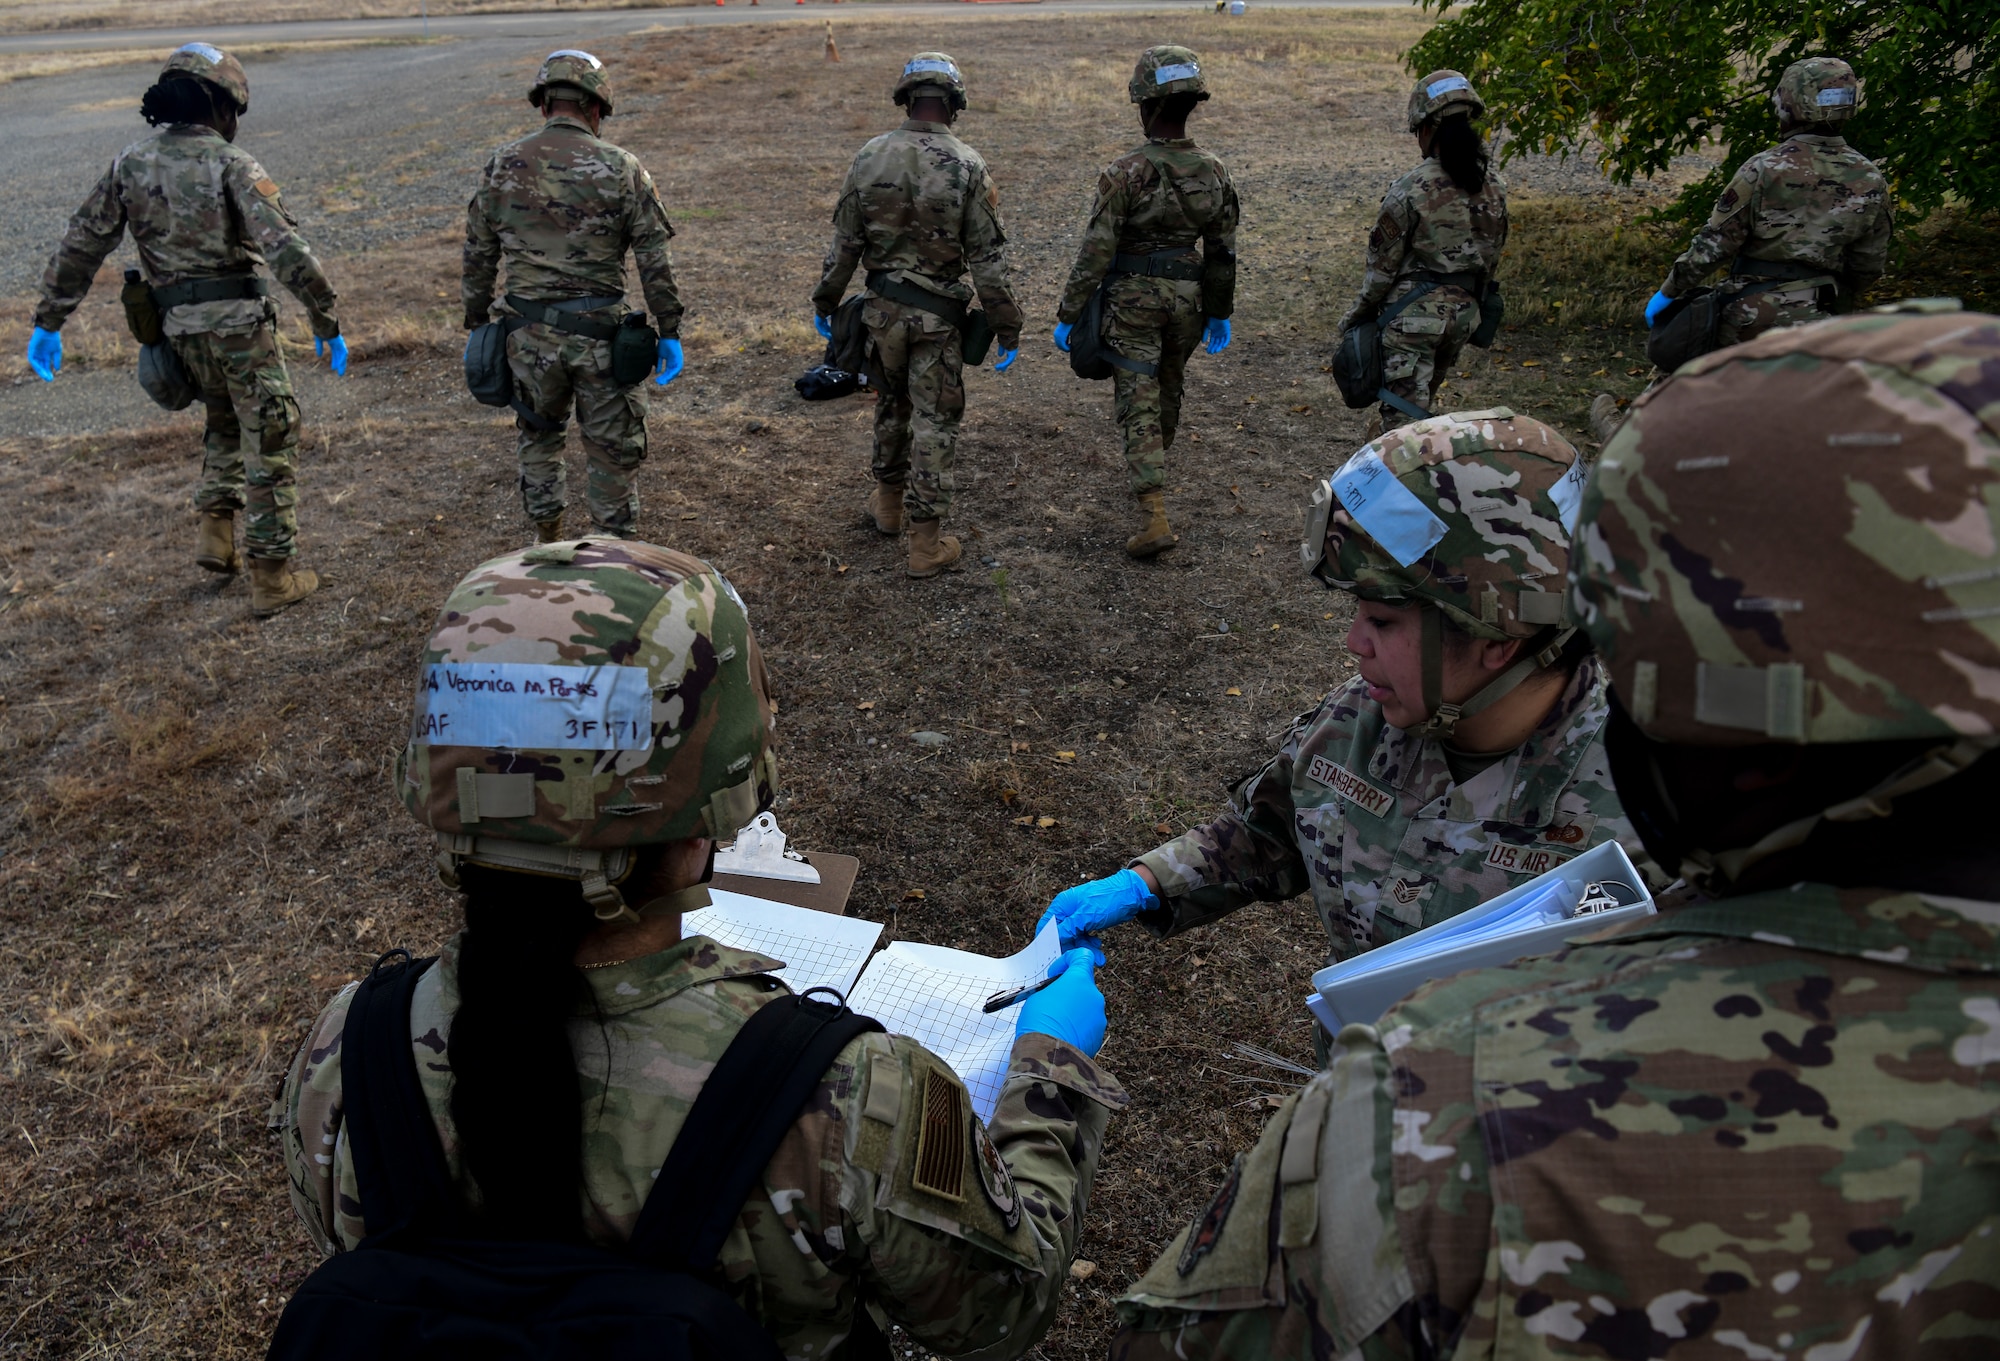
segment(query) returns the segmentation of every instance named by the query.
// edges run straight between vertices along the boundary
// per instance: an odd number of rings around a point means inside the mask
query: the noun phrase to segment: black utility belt
[[[1202,277],[1202,263],[1189,247],[1144,254],[1130,254],[1121,252],[1114,255],[1110,272],[1115,274],[1148,277],[1157,277],[1198,283]]]
[[[964,302],[894,277],[885,271],[869,271],[864,279],[868,290],[887,300],[914,307],[940,317],[962,331],[967,325],[968,305]]]
[[[1825,279],[1831,281],[1836,271],[1799,262],[1762,260],[1738,255],[1729,266],[1730,274],[1780,282]]]
[[[1416,271],[1402,277],[1434,285],[1455,287],[1471,293],[1476,297],[1482,294],[1486,275],[1472,271],[1441,273],[1430,271]]]
[[[256,275],[239,275],[188,280],[151,289],[154,304],[161,312],[176,306],[212,302],[263,298],[270,294],[269,282]]]
[[[622,323],[589,321],[577,314],[601,310],[624,303],[622,295],[573,299],[551,304],[507,294],[504,300],[507,306],[527,321],[540,323],[560,331],[602,341],[611,341],[617,338]]]

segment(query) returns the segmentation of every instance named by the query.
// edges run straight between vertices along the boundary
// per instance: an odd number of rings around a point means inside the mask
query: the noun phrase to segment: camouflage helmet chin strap
[[[1821,822],[1858,823],[1870,818],[1892,816],[1894,800],[1940,783],[1957,775],[2000,746],[2000,735],[1985,735],[1939,745],[1884,777],[1866,792],[1774,829],[1751,846],[1717,853],[1700,850],[1689,851],[1679,874],[1697,887],[1706,887],[1715,880],[1736,881],[1748,868],[1770,856],[1801,845]]]
[[[1554,663],[1577,631],[1574,626],[1560,629],[1546,645],[1517,659],[1514,663],[1467,699],[1454,703],[1443,702],[1443,633],[1445,622],[1442,610],[1427,602],[1419,602],[1420,618],[1422,697],[1428,717],[1406,730],[1414,736],[1450,742],[1460,721],[1484,711],[1515,690],[1538,671]]]
[[[440,881],[448,888],[459,889],[459,870],[466,862],[514,872],[576,881],[599,922],[636,925],[641,919],[616,886],[630,876],[637,860],[630,847],[598,850],[438,832],[436,838],[439,851],[437,864]]]

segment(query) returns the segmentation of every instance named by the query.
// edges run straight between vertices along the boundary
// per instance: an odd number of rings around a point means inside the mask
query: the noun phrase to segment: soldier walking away
[[[614,341],[622,327],[644,319],[628,317],[624,302],[624,260],[629,251],[658,340],[649,368],[661,387],[672,381],[684,367],[679,331],[683,313],[667,245],[674,234],[652,179],[635,156],[597,135],[614,108],[609,79],[600,60],[585,51],[559,50],[544,59],[527,99],[546,118],[542,130],[495,151],[468,206],[462,269],[463,324],[471,332],[497,316],[508,329],[506,354],[516,389],[517,452],[523,505],[541,543],[559,540],[566,503],[565,434],[573,406],[588,461],[588,509],[593,533],[630,538],[636,531],[639,501],[634,478],[648,450],[644,407],[634,389],[646,375],[646,355],[630,375],[614,372]],[[504,259],[507,289],[496,302],[496,279]]]
[[[909,114],[901,126],[866,143],[853,161],[835,210],[833,238],[814,294],[815,324],[823,336],[856,268],[865,270],[866,300],[863,313],[873,357],[870,372],[878,389],[869,513],[878,532],[893,536],[909,526],[908,575],[924,579],[956,566],[963,553],[957,538],[940,532],[953,500],[952,464],[964,406],[962,341],[975,291],[1000,350],[994,368],[1004,372],[1017,356],[1022,316],[1008,284],[997,188],[980,156],[950,131],[966,102],[965,84],[957,63],[947,54],[926,51],[904,66],[892,99]]]
[[[336,294],[282,201],[278,185],[252,156],[233,145],[239,118],[249,110],[248,78],[235,56],[198,41],[174,51],[140,105],[143,118],[159,130],[120,152],[71,222],[44,275],[27,357],[38,376],[51,382],[62,363],[61,326],[85,297],[101,264],[129,229],[162,335],[206,406],[203,470],[193,501],[199,520],[195,562],[207,570],[228,574],[238,569],[233,517],[246,511],[244,546],[250,560],[253,614],[269,616],[316,590],[318,575],[295,566],[299,410],[275,333],[276,305],[256,267],[262,263],[306,307],[316,349],[343,376],[348,354],[336,314]]]
[[[1451,918],[1602,842],[1617,839],[1643,870],[1651,866],[1614,788],[1602,743],[1609,700],[1604,670],[1588,653],[1562,589],[1586,467],[1562,436],[1541,422],[1500,408],[1435,417],[1380,436],[1317,485],[1307,509],[1303,563],[1320,583],[1358,597],[1347,645],[1358,674],[1298,720],[1270,762],[1235,786],[1227,809],[1109,877],[1063,890],[1046,911],[1068,941],[1134,919],[1158,937],[1178,934],[1258,901],[1280,901],[1309,891],[1327,932],[1331,959],[1343,959]]]
[[[712,1149],[694,1178],[663,1178],[741,1030],[810,1008],[789,993],[780,961],[683,932],[682,914],[707,905],[711,848],[770,805],[776,786],[768,679],[739,594],[706,562],[643,542],[591,539],[521,550],[480,565],[453,589],[424,655],[411,731],[395,783],[412,815],[435,832],[444,882],[462,894],[464,920],[382,1035],[350,986],[312,1025],[274,1104],[295,1211],[329,1262],[328,1294],[306,1282],[273,1356],[337,1354],[303,1335],[323,1326],[352,1356],[383,1320],[375,1305],[329,1308],[332,1282],[377,1273],[386,1206],[429,1164],[464,1238],[529,1240],[586,1256],[591,1280],[640,1261],[624,1247],[686,1248],[645,1238],[656,1215],[695,1205],[714,1227],[714,1280],[787,1357],[887,1357],[877,1318],[901,1325],[916,1343],[944,1354],[1016,1358],[1034,1349],[1061,1303],[1110,1116],[1127,1098],[1094,1058],[1107,1026],[1088,948],[1069,953],[1058,977],[1025,1005],[993,1120],[982,1125],[958,1075],[920,1042],[865,1024],[777,1107],[777,1081],[753,1092],[773,1105],[782,1139],[728,1205],[711,1205],[737,1144]],[[356,1113],[381,1061],[395,1061],[421,1099],[414,1138]],[[445,1300],[391,1281],[411,1310],[440,1309]],[[521,1346],[449,1350],[451,1355],[552,1354]],[[645,1354],[766,1355],[757,1349],[681,1352],[656,1345]],[[380,1045],[342,1043],[361,1022]]]
[[[2000,439],[2000,317],[1882,311],[1767,335],[1695,360],[1636,401],[1585,492],[1571,573],[1586,629],[1613,682],[1606,750],[1633,821],[1655,858],[1695,884],[1648,919],[1549,956],[1427,984],[1372,1025],[1345,1028],[1330,1067],[1278,1111],[1223,1193],[1122,1300],[1114,1359],[1406,1356],[1923,1358],[1979,1353],[2000,1324],[2000,1190],[1989,1158],[2000,1101],[2000,848],[1990,824],[2000,787],[2000,466],[1991,455]]]
[[[1427,416],[1446,373],[1478,326],[1480,305],[1509,234],[1505,179],[1490,166],[1487,151],[1471,121],[1484,114],[1485,105],[1464,75],[1448,69],[1431,72],[1417,83],[1408,101],[1407,121],[1425,159],[1389,187],[1370,233],[1362,288],[1337,328],[1341,334],[1364,320],[1388,318],[1382,329],[1383,387],[1394,397],[1371,416],[1365,439],[1410,419]]]
[[[1102,303],[1102,335],[1113,370],[1115,408],[1133,493],[1140,504],[1141,526],[1124,546],[1132,557],[1148,558],[1177,545],[1164,508],[1165,459],[1178,425],[1187,361],[1199,342],[1215,355],[1229,345],[1236,273],[1235,235],[1239,216],[1238,198],[1223,162],[1187,137],[1185,123],[1195,106],[1211,97],[1196,54],[1181,46],[1157,46],[1142,53],[1127,89],[1137,106],[1147,143],[1112,162],[1102,173],[1085,232],[1059,308],[1055,345],[1069,351],[1071,330],[1104,280],[1109,279]]]

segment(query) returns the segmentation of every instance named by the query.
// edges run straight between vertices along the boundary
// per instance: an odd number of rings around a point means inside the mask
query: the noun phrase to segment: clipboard
[[[827,853],[803,853],[804,860],[819,872],[820,882],[815,884],[750,875],[720,872],[713,875],[711,887],[835,915],[846,915],[846,905],[861,866],[857,857]]]

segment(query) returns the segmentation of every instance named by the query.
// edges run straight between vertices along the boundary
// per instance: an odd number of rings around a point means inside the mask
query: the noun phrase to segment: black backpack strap
[[[764,1005],[743,1026],[708,1076],[643,1208],[631,1239],[632,1251],[666,1268],[705,1274],[777,1148],[836,1057],[857,1035],[884,1029],[879,1022],[807,996],[782,996]]]
[[[453,1185],[417,1070],[410,1029],[410,1010],[415,988],[432,959],[415,959],[399,948],[381,956],[350,1002],[341,1042],[341,1071],[345,1129],[361,1197],[368,1244],[410,1227],[419,1220],[449,1217],[456,1202]]]

